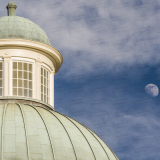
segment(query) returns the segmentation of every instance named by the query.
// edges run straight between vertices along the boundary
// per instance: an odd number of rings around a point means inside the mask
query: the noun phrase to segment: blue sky
[[[156,97],[151,97],[146,94],[144,90],[146,85],[152,83],[160,87],[160,0],[98,0],[83,0],[79,1],[67,0],[36,0],[32,1],[14,0],[17,7],[17,16],[25,17],[31,20],[42,28],[48,36],[52,45],[62,53],[64,59],[64,63],[59,71],[55,76],[55,110],[67,115],[75,119],[84,124],[91,129],[105,141],[121,160],[160,160],[160,104],[159,95]],[[8,2],[4,1],[1,4],[0,17],[7,15],[6,7]]]

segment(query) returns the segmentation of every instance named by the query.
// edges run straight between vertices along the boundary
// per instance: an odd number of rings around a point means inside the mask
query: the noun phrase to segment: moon
[[[159,92],[159,91],[158,87],[154,84],[149,84],[145,86],[145,91],[149,96],[154,97],[158,96]]]

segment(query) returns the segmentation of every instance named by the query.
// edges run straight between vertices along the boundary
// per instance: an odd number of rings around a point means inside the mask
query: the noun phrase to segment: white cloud
[[[17,15],[22,16],[24,15],[42,27],[48,35],[53,46],[62,52],[64,59],[67,63],[65,64],[71,64],[74,69],[70,70],[66,66],[62,69],[66,71],[66,75],[76,75],[81,71],[85,74],[95,72],[94,66],[99,63],[105,62],[106,69],[112,69],[115,64],[122,63],[126,63],[129,65],[137,64],[138,63],[142,64],[146,63],[151,65],[160,62],[160,57],[157,52],[159,51],[155,49],[157,47],[160,40],[159,32],[159,14],[155,7],[160,3],[156,1],[148,2],[150,1],[141,1],[143,5],[137,6],[135,2],[139,5],[138,1],[130,1],[130,3],[123,1],[107,1],[101,0],[97,2],[96,0],[76,2],[72,0],[60,1],[43,1],[39,0],[35,1],[21,1],[17,0],[15,2],[18,7],[17,10]],[[83,52],[80,56],[74,56],[79,52]],[[81,69],[77,65],[81,64]],[[6,5],[3,1],[3,6]]]

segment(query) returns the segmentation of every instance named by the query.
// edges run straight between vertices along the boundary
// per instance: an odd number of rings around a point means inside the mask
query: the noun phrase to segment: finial
[[[15,11],[17,7],[13,1],[10,1],[7,6],[6,9],[7,7],[8,12],[8,16],[15,16]]]

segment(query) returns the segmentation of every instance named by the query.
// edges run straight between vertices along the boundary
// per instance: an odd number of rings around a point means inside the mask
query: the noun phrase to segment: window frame
[[[46,64],[42,63],[41,65],[40,74],[40,89],[41,93],[40,91],[40,97],[41,101],[42,101],[45,103],[50,104],[51,102],[51,70]],[[42,94],[42,90],[41,86],[43,85],[41,79],[41,70],[42,68],[46,70],[47,72],[48,70],[48,80],[49,82],[48,87],[49,91],[48,94],[50,95],[47,96],[48,100],[48,103],[46,99],[46,103],[44,100],[44,90],[43,93],[43,100],[42,100],[41,96]],[[44,81],[44,78],[43,79]]]
[[[12,57],[11,60],[11,66],[10,64],[11,68],[10,70],[11,80],[11,85],[10,83],[11,87],[11,91],[10,95],[13,96],[24,97],[31,98],[35,98],[35,88],[36,90],[35,83],[35,79],[34,74],[35,76],[34,72],[35,74],[35,61],[31,59],[26,58]],[[21,95],[23,96],[19,96],[17,93],[17,95],[13,95],[13,78],[14,80],[13,75],[13,69],[14,71],[13,66],[13,62],[17,62],[18,63],[19,62],[32,64],[32,97]],[[18,88],[18,87],[19,86],[15,87]],[[21,87],[24,88],[24,87],[25,86]],[[17,79],[18,81],[18,76]]]

